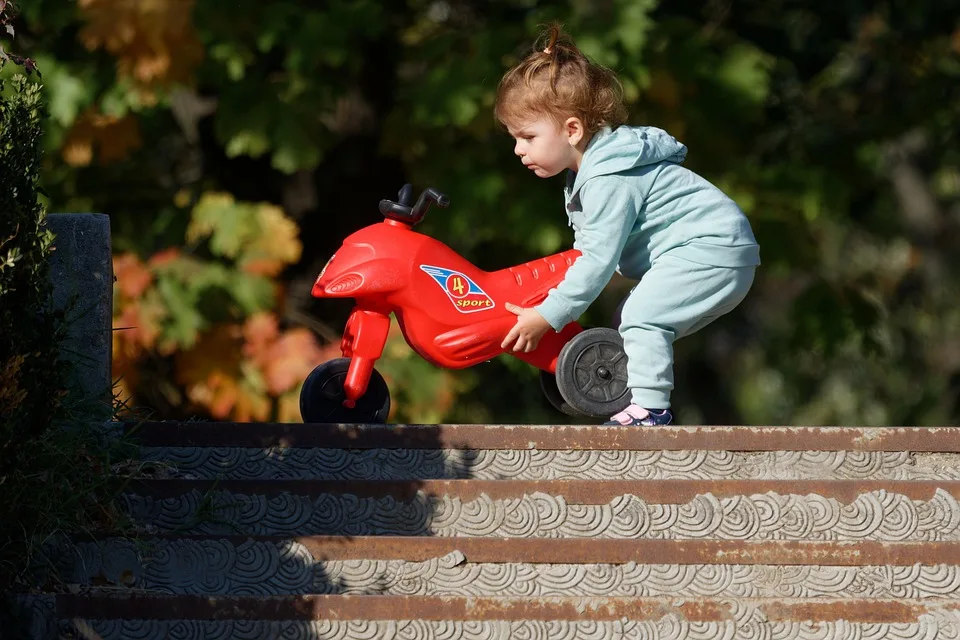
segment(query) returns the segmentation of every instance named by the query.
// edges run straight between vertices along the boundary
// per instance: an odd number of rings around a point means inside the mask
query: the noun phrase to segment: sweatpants
[[[647,409],[664,409],[670,407],[670,396],[674,386],[673,365],[674,361],[673,342],[677,339],[692,334],[733,309],[743,300],[752,285],[756,266],[734,268],[709,266],[667,255],[659,257],[621,304],[619,327],[628,361],[628,386],[631,390],[633,403]]]

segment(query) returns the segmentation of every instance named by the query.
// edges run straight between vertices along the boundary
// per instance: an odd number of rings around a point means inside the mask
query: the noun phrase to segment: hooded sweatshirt
[[[567,214],[575,233],[574,248],[582,251],[563,280],[536,309],[557,331],[580,316],[598,296],[616,271],[628,278],[639,280],[658,258],[667,255],[706,265],[721,267],[759,266],[759,248],[747,218],[735,202],[709,182],[681,165],[688,148],[663,130],[653,127],[604,128],[595,133],[585,150],[579,171],[569,171],[564,191]]]

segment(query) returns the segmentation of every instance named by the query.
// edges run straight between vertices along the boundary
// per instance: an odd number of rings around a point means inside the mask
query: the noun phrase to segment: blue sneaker
[[[660,426],[672,424],[673,419],[673,415],[670,409],[646,409],[634,404],[632,404],[623,411],[615,415],[608,421],[602,424],[607,425],[634,426]]]

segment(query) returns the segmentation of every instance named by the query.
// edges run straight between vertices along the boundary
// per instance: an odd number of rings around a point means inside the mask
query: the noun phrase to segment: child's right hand
[[[545,333],[553,327],[533,308],[524,308],[511,303],[505,303],[505,309],[518,316],[517,322],[508,333],[500,346],[505,350],[531,352],[536,348]],[[513,345],[511,350],[509,345]]]

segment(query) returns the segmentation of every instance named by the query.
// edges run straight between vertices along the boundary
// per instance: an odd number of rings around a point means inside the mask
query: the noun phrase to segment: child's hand
[[[507,302],[504,308],[518,316],[517,322],[509,332],[500,346],[506,350],[513,344],[512,351],[532,352],[537,347],[544,334],[553,327],[535,310],[531,308],[524,308]]]

